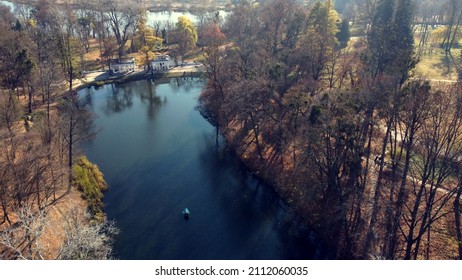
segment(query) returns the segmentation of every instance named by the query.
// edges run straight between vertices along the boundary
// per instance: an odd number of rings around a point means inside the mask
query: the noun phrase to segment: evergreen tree
[[[345,48],[347,45],[349,41],[351,36],[350,33],[349,21],[345,19],[341,22],[340,26],[339,31],[336,35],[337,39],[338,40],[340,44],[340,48]]]
[[[412,29],[411,27],[414,9],[411,0],[400,0],[396,1],[396,6],[394,0],[380,0],[374,15],[370,32],[368,35],[368,43],[369,47],[367,61],[370,66],[370,71],[373,78],[383,74],[398,76],[401,84],[405,82],[409,75],[409,71],[415,67],[416,61],[414,51],[414,41]]]
[[[394,35],[393,50],[395,55],[393,65],[394,70],[400,74],[400,84],[404,83],[407,79],[409,75],[409,71],[413,69],[417,62],[414,51],[414,37],[411,25],[414,11],[413,5],[411,0],[399,0],[394,18],[394,29],[393,31]]]
[[[391,32],[393,24],[393,0],[380,0],[376,9],[372,22],[371,30],[368,35],[368,54],[367,61],[370,67],[370,71],[373,78],[374,78],[384,72],[386,67],[392,59],[393,53],[392,42],[395,41],[392,37],[396,35]]]
[[[337,12],[333,9],[333,5],[331,0],[329,0],[324,4],[317,2],[310,12],[308,18],[308,28],[311,29],[320,34],[322,34],[331,42],[335,42],[335,35],[338,31],[338,23],[340,22],[340,18]]]

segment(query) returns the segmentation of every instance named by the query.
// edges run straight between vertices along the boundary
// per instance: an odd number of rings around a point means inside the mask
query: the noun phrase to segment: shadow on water
[[[245,235],[247,230],[254,231],[266,227],[268,231],[276,233],[273,237],[279,242],[271,240],[265,240],[265,235],[258,236],[263,239],[260,245],[256,240],[251,241],[262,246],[260,250],[270,242],[283,244],[276,258],[291,259],[331,259],[326,246],[301,218],[287,205],[271,187],[263,183],[246,168],[234,153],[228,150],[224,143],[225,141],[220,137],[219,146],[217,147],[214,137],[204,135],[204,139],[208,144],[208,148],[202,151],[200,159],[203,166],[212,182],[213,190],[220,199],[220,203],[223,207],[222,211],[231,211],[242,226],[241,231],[236,235]],[[223,174],[230,174],[236,183],[234,189],[230,189],[223,179]],[[250,258],[269,259],[274,256],[257,254]],[[217,172],[217,167],[221,168],[223,172]],[[231,210],[226,205],[232,205]],[[239,193],[237,199],[235,193]]]
[[[221,146],[216,147],[215,128],[205,121],[195,108],[202,85],[197,79],[173,79],[165,83],[142,81],[130,83],[122,87],[105,86],[96,90],[80,92],[82,98],[99,117],[95,123],[104,130],[93,141],[86,144],[86,153],[90,160],[98,164],[110,186],[105,196],[106,211],[109,218],[116,221],[121,231],[116,240],[114,248],[117,258],[124,259],[323,259],[329,257],[323,244],[295,213],[291,211],[271,188],[252,176],[233,154],[228,151],[221,140]],[[185,221],[182,212],[186,207],[191,211],[189,220]]]
[[[145,87],[140,93],[140,99],[142,103],[144,103],[148,104],[147,115],[150,120],[154,120],[156,113],[161,106],[167,103],[167,97],[161,98],[160,97],[156,95],[156,88],[155,84],[149,81],[145,83]]]

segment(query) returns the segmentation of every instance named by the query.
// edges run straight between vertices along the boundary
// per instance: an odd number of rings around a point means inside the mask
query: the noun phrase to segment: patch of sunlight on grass
[[[453,61],[450,56],[446,56],[443,50],[438,48],[434,48],[430,51],[427,51],[421,55],[420,62],[416,65],[415,76],[418,77],[422,77],[430,79],[441,80],[457,80],[457,70]],[[454,48],[451,52],[454,59],[458,59],[461,52],[461,48]]]
[[[192,61],[201,62],[204,60],[205,60],[205,55],[203,51],[199,48],[196,48],[185,55],[184,59],[188,61]]]

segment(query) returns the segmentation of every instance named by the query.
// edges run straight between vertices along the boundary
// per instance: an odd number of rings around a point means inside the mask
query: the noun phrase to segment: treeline
[[[73,84],[78,68],[76,52],[80,47],[76,31],[72,22],[73,17],[63,11],[57,10],[43,1],[20,16],[13,15],[7,7],[0,5],[0,77],[0,195],[0,259],[22,259],[77,258],[88,259],[110,258],[112,237],[116,230],[114,225],[105,220],[99,211],[90,211],[87,218],[86,210],[72,202],[73,189],[82,179],[79,173],[73,174],[74,158],[79,154],[77,147],[79,142],[92,136],[94,132],[91,114],[79,105]],[[99,222],[89,222],[93,219]]]
[[[274,185],[285,199],[300,212],[331,246],[338,258],[385,259],[462,258],[460,202],[462,192],[461,167],[462,145],[461,84],[437,84],[411,77],[417,61],[412,23],[416,10],[412,0],[380,0],[375,2],[366,38],[350,42],[345,22],[335,10],[333,1],[318,2],[308,7],[293,1],[274,0],[259,4],[248,1],[239,1],[223,27],[210,26],[207,33],[206,63],[209,79],[199,100],[201,113],[224,134],[229,144],[252,170]]]
[[[201,13],[205,10],[212,12],[216,11],[218,9],[227,9],[231,6],[231,1],[225,0],[179,0],[175,1],[169,0],[158,0],[154,1],[148,0],[139,0],[135,3],[143,5],[150,11],[158,11],[162,12],[166,11],[170,12],[174,11],[181,12],[190,12],[194,14]],[[88,3],[88,0],[50,0],[50,3],[60,5],[70,5],[73,7],[78,9],[85,8]],[[33,5],[37,4],[40,0],[13,0],[13,2],[24,4]],[[119,2],[124,2],[126,1],[120,0],[116,0]]]
[[[462,2],[458,0],[447,0],[443,1],[431,0],[411,1],[415,8],[411,22],[413,27],[419,36],[418,47],[419,54],[426,50],[425,46],[429,43],[430,36],[433,35],[441,48],[449,55],[453,47],[460,45],[459,41],[462,37],[461,25],[462,23]],[[352,23],[355,36],[362,36],[367,34],[374,15],[374,11],[378,6],[380,1],[376,0],[335,0],[335,9],[341,14],[343,18],[347,19]]]
[[[214,9],[208,9],[209,1],[204,1],[204,6],[193,11],[197,21],[194,27],[195,35],[185,37],[184,30],[185,25],[193,25],[190,18],[187,22],[173,22],[149,17],[148,4],[133,0],[126,1],[114,0],[81,0],[57,4],[53,1],[47,0],[40,0],[31,5],[17,6],[16,11],[20,21],[27,26],[32,25],[40,21],[49,25],[55,23],[67,28],[66,32],[72,37],[72,43],[69,49],[74,57],[73,66],[75,71],[74,75],[78,76],[78,72],[90,70],[85,62],[85,56],[96,43],[99,51],[98,55],[101,68],[107,65],[112,58],[125,58],[129,54],[139,54],[152,59],[155,52],[170,50],[170,53],[176,57],[184,56],[189,49],[182,48],[185,44],[196,45],[198,35],[200,36],[204,26],[211,20],[222,21],[222,15]],[[138,64],[147,64],[146,60],[141,59]],[[50,21],[54,16],[55,20]]]
[[[91,114],[78,101],[75,84],[89,65],[94,69],[106,68],[111,60],[136,57],[138,64],[148,66],[156,53],[167,51],[176,61],[182,58],[204,40],[205,27],[211,22],[221,24],[221,15],[207,10],[197,10],[197,25],[186,17],[180,17],[177,23],[156,21],[150,23],[147,11],[139,1],[95,0],[77,1],[81,7],[77,9],[69,3],[56,4],[46,0],[39,0],[30,5],[18,5],[13,12],[7,7],[0,4],[0,88],[0,189],[0,199],[2,210],[0,217],[0,258],[38,259],[43,258],[110,258],[111,237],[116,230],[114,226],[105,220],[102,210],[102,193],[104,182],[98,169],[85,160],[79,159],[79,143],[95,135]],[[69,211],[63,218],[65,236],[55,234],[64,241],[57,255],[43,249],[44,236],[50,236],[46,229],[52,227],[49,213],[55,211],[56,206],[73,194],[73,188],[81,190],[89,206],[87,218],[81,218],[87,215],[76,210]],[[86,58],[90,51],[98,53],[96,61]]]

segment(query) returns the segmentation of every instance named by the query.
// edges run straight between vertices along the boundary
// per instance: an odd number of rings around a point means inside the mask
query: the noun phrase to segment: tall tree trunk
[[[36,174],[34,180],[35,180],[35,184],[37,195],[37,203],[39,210],[42,210],[41,197],[40,180],[40,172],[38,164],[38,161],[36,161],[35,164]]]
[[[431,236],[431,226],[429,226],[427,230],[427,236],[426,251],[425,256],[427,261],[428,260],[430,259],[430,252]]]
[[[72,187],[73,171],[73,144],[74,146],[73,140],[74,130],[73,132],[74,122],[74,114],[75,113],[71,112],[69,118],[69,139],[68,146],[69,144],[68,151],[68,166],[69,170],[68,187],[68,191],[71,191]],[[71,110],[74,110],[74,106],[75,106],[73,99],[74,99],[73,94],[73,68],[72,64],[70,64],[69,73],[69,102],[72,102],[71,106],[72,106]]]
[[[72,130],[73,122],[73,115],[71,112],[69,122],[70,127],[69,130],[69,141],[68,146],[69,144],[68,151],[68,167],[69,171],[68,186],[68,191],[71,191],[72,186],[73,168],[72,170],[73,164],[73,128]]]
[[[364,193],[367,183],[367,179],[369,174],[370,158],[372,145],[372,141],[374,128],[373,124],[369,124],[366,135],[367,135],[367,145],[365,154],[366,158],[366,163],[361,175],[363,177],[360,181],[357,190],[357,196],[356,207],[355,211],[353,215],[352,224],[352,232],[358,231],[361,220],[362,215],[361,215],[363,199],[364,199]]]
[[[444,39],[442,43],[442,46],[446,53],[447,56],[450,50],[450,42],[453,28],[455,19],[455,14],[456,10],[455,7],[453,7],[451,16],[449,20],[447,30]]]
[[[406,247],[404,259],[406,260],[410,260],[413,250],[412,251],[414,243],[415,245],[416,240],[414,236],[415,234],[415,230],[417,226],[417,222],[418,218],[417,216],[419,212],[420,203],[422,199],[423,193],[426,187],[427,181],[428,178],[423,178],[420,185],[419,190],[415,199],[414,206],[411,213],[411,220],[409,224],[409,229],[408,234],[406,237]]]
[[[458,32],[458,31],[462,17],[462,9],[461,11],[456,22],[456,24],[453,31],[452,36],[452,37],[448,43],[448,48],[447,52],[450,53],[451,50],[457,36]]]
[[[376,225],[378,221],[379,207],[379,199],[381,194],[382,180],[385,163],[386,148],[388,144],[388,140],[391,129],[393,122],[393,116],[390,116],[390,119],[388,120],[386,132],[383,138],[381,156],[379,165],[379,169],[377,181],[375,188],[372,207],[372,212],[368,232],[366,238],[365,244],[363,250],[363,254],[365,258],[368,252],[371,248],[375,246],[375,241],[374,243],[375,235]],[[374,248],[371,250],[374,251]]]
[[[12,224],[10,219],[8,213],[6,202],[4,197],[2,197],[2,204],[3,218],[3,222],[0,224],[3,224],[6,220],[10,226]],[[1,195],[4,196],[4,194]]]
[[[28,113],[31,114],[32,112],[33,95],[34,91],[33,92],[33,87],[29,85],[28,96]]]
[[[417,118],[414,118],[409,131],[409,136],[406,142],[406,147],[405,149],[406,153],[404,165],[403,170],[401,177],[401,181],[399,189],[396,203],[395,208],[395,213],[393,218],[393,222],[392,231],[386,234],[390,236],[386,254],[388,259],[393,259],[395,256],[395,252],[398,240],[397,235],[401,220],[403,207],[405,200],[405,193],[410,164],[411,154],[414,143],[415,131],[416,130],[415,126],[417,122]]]
[[[260,160],[263,160],[263,156],[259,139],[259,129],[258,125],[255,121],[255,119],[251,112],[249,114],[251,121],[253,130],[256,143],[256,145],[258,153]]]
[[[458,243],[459,255],[459,259],[462,260],[462,236],[461,219],[461,215],[460,200],[462,197],[462,186],[461,181],[458,186],[457,194],[456,194],[453,206],[454,208],[455,222],[456,236]]]
[[[418,47],[419,52],[419,56],[423,54],[424,52],[425,46],[427,42],[428,34],[428,23],[424,23],[421,28],[421,38],[419,42],[419,49]]]
[[[426,230],[430,228],[432,223],[431,219],[431,215],[437,190],[433,188],[437,188],[434,186],[430,186],[430,194],[428,199],[426,203],[426,208],[423,215],[422,220],[421,218],[420,228],[415,239],[414,254],[415,261],[418,257],[419,252],[421,243],[426,231]]]

